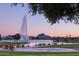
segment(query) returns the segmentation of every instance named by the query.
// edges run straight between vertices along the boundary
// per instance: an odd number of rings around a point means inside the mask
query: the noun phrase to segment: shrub
[[[19,48],[19,45],[17,45],[17,48]]]
[[[9,49],[12,51],[14,51],[14,45],[12,44],[11,43]]]
[[[5,49],[8,49],[8,45],[5,45]]]
[[[22,48],[24,48],[24,44],[22,44]]]
[[[40,47],[42,44],[39,44]]]
[[[37,44],[34,45],[37,46]]]
[[[54,43],[54,45],[57,45],[57,43]]]
[[[28,47],[30,47],[29,44]]]
[[[46,45],[44,42],[43,45]]]
[[[49,42],[48,45],[51,45]]]

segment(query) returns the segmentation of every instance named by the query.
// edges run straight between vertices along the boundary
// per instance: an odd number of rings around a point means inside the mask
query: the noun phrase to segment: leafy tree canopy
[[[46,17],[44,18],[48,18],[48,22],[52,24],[59,23],[60,20],[64,20],[66,24],[67,22],[68,24],[68,21],[72,22],[76,24],[79,24],[79,4],[77,3],[29,3],[28,5],[30,10],[28,11],[32,13],[32,15],[36,15],[37,13],[42,14]],[[22,6],[25,4],[21,4]]]
[[[14,39],[19,40],[20,38],[20,34],[18,33],[14,35],[13,34]]]

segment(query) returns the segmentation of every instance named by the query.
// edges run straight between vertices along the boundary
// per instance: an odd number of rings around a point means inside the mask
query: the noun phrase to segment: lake
[[[72,49],[66,48],[15,48],[14,52],[15,51],[19,51],[26,52],[78,52],[79,50]]]

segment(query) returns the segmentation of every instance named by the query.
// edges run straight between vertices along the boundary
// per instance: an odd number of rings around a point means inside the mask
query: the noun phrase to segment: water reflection
[[[16,48],[15,51],[19,51],[28,52],[78,52],[78,51],[74,49],[62,48]]]

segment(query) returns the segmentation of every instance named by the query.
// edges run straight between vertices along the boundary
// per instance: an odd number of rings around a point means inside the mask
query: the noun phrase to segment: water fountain
[[[24,14],[23,21],[21,29],[21,39],[20,40],[24,41],[28,41],[29,39],[29,37],[27,35],[27,16],[25,15]]]
[[[2,48],[4,47],[5,49],[7,44],[8,46],[7,47],[9,51],[10,47],[9,47],[10,45],[12,49],[13,46],[16,50],[15,46],[16,48],[18,45],[22,47],[23,48],[25,44],[28,44],[29,42],[28,43],[29,39],[27,35],[27,22],[26,15],[24,15],[23,20],[22,26],[21,29],[21,36],[20,40],[1,40],[0,43],[1,44],[4,46]],[[4,49],[2,49],[2,50],[3,50]]]

